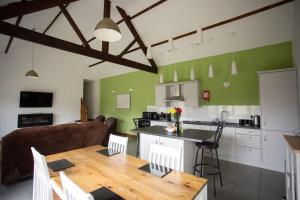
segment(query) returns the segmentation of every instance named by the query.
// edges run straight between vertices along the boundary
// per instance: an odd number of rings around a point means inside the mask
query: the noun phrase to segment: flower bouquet
[[[168,112],[174,117],[177,130],[176,132],[179,133],[180,131],[180,118],[182,113],[182,109],[179,107],[172,107],[174,108],[170,108]]]

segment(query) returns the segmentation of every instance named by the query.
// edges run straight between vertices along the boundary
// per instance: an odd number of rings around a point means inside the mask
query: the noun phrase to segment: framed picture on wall
[[[120,94],[116,95],[117,100],[116,103],[116,108],[129,109],[130,109],[130,94]]]

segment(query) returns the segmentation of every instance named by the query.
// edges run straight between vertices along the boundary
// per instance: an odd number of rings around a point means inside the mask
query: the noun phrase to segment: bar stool
[[[215,196],[216,196],[216,192],[215,175],[219,174],[221,186],[223,186],[222,179],[221,171],[220,166],[218,155],[218,151],[217,150],[219,146],[219,141],[221,137],[223,129],[223,123],[220,123],[218,126],[214,136],[214,141],[208,141],[196,142],[196,146],[198,147],[195,160],[194,171],[194,176],[196,172],[200,173],[200,177],[202,177],[203,170],[203,166],[211,166],[212,172],[208,173],[205,174],[209,175],[213,175],[214,195]],[[211,163],[204,163],[203,161],[204,155],[203,157],[204,151],[205,150],[209,150],[211,154]],[[201,148],[202,152],[201,150],[201,161],[202,162],[198,163],[198,154]],[[215,151],[217,161],[217,165],[214,164],[214,152],[212,151]],[[196,167],[199,167],[200,165],[200,170]],[[216,172],[215,170],[216,168]]]
[[[136,157],[138,157],[140,156],[139,153],[140,155],[139,151],[140,135],[138,131],[137,133],[137,146]],[[139,123],[139,119],[138,118],[134,118],[133,121],[136,129],[138,129],[139,128],[138,123]]]

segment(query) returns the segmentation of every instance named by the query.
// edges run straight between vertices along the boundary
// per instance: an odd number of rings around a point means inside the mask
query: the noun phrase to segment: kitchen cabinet
[[[235,128],[225,127],[224,127],[222,135],[219,142],[219,147],[218,152],[222,158],[233,158],[233,160],[236,156],[236,141],[235,132]]]
[[[297,87],[296,70],[293,68],[284,70],[264,72],[259,73],[260,93],[260,102],[262,114],[262,129],[266,130],[283,131],[292,132],[298,128],[298,116]]]
[[[184,83],[182,87],[182,91],[184,99],[184,103],[185,107],[199,107],[200,95],[199,97],[200,91],[199,93],[200,89],[199,82],[197,81],[191,81],[193,82],[188,82]]]
[[[150,148],[151,144],[157,144],[169,147],[182,149],[181,150],[182,153],[181,158],[181,164],[180,171],[189,172],[187,173],[192,173],[192,169],[194,164],[194,159],[196,147],[194,143],[193,142],[185,141],[180,139],[176,139],[167,137],[163,137],[152,135],[141,133],[140,134],[140,158],[148,161],[149,157]]]
[[[293,135],[293,133],[286,132],[274,131],[263,130],[262,133],[262,137],[263,157],[263,164],[270,169],[272,169],[278,171],[284,172],[284,168],[285,152],[286,148],[284,139],[283,135]]]
[[[157,85],[155,89],[155,105],[158,106],[166,106],[166,86],[164,85]]]
[[[186,129],[191,129],[206,130],[210,130],[210,126],[204,125],[189,124],[183,124],[183,128]]]

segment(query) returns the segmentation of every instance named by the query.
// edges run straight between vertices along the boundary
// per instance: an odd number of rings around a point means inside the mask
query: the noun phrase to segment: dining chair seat
[[[219,146],[219,144],[217,143],[215,144],[214,142],[210,141],[204,141],[200,142],[196,142],[196,146],[202,148],[209,149],[218,148]]]

